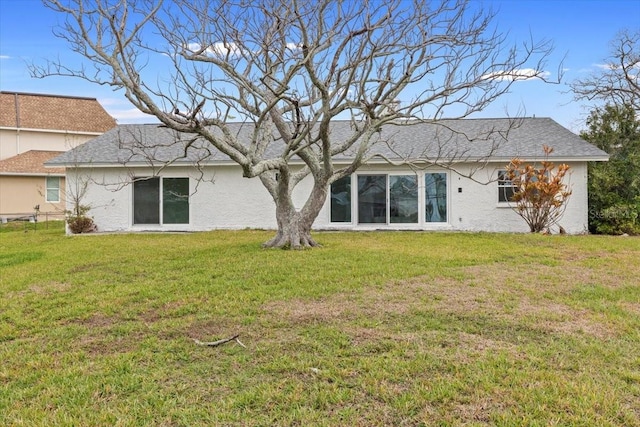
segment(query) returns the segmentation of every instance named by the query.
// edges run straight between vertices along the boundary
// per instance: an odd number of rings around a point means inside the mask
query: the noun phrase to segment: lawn
[[[60,227],[0,229],[0,425],[7,426],[224,426],[321,425],[342,426],[493,425],[640,426],[640,238],[625,237],[396,232],[315,234],[323,248],[296,252],[260,249],[270,232],[255,231],[161,234],[64,236]],[[194,340],[213,341],[238,335],[240,339],[216,347],[198,346]]]

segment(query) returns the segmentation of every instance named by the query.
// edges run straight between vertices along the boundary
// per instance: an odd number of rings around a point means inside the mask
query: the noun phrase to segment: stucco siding
[[[0,129],[0,160],[6,159],[31,150],[66,151],[78,146],[86,142],[91,139],[95,138],[96,134],[81,134],[39,131]]]
[[[56,213],[62,213],[65,208],[65,194],[64,190],[65,186],[64,178],[60,177],[60,185],[59,202],[45,202],[45,183],[46,178],[43,176],[20,176],[2,175],[0,178],[0,215],[9,215],[33,213],[35,205],[39,205],[41,213],[49,212]]]

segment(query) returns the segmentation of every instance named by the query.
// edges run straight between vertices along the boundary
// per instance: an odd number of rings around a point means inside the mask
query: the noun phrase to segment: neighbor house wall
[[[0,175],[0,215],[29,214],[34,212],[34,206],[39,205],[40,213],[62,213],[65,208],[65,182],[64,177],[60,177],[60,202],[45,202],[45,196],[46,176],[39,176]]]
[[[13,128],[2,128],[0,131],[0,160],[6,159],[31,150],[61,151],[66,151],[96,137],[100,133],[84,133],[56,131],[36,130],[29,130]]]

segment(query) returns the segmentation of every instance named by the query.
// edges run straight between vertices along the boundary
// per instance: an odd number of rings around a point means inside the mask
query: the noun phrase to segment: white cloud
[[[523,69],[509,70],[500,71],[487,74],[480,78],[490,80],[509,81],[524,81],[538,79],[544,79],[550,76],[552,74],[547,71],[539,71],[534,69],[528,68]]]
[[[211,56],[225,56],[229,54],[235,56],[240,54],[240,48],[236,45],[232,43],[227,43],[217,42],[210,46],[205,49],[204,53]],[[187,45],[187,49],[192,52],[199,52],[202,48],[201,44],[195,43],[190,43]]]
[[[610,71],[608,70],[613,70],[617,68],[615,65],[611,64],[591,64],[595,67],[600,69]]]
[[[127,123],[147,123],[156,122],[157,120],[155,117],[141,112],[141,111],[135,108],[123,110],[113,110],[107,109],[110,115],[116,119],[120,124]]]
[[[0,60],[12,59],[11,58],[11,57],[7,55],[0,55]]]

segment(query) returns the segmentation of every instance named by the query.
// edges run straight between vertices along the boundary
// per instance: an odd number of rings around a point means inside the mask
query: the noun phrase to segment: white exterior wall
[[[357,188],[357,180],[352,179],[352,223],[330,223],[330,202],[326,203],[314,225],[316,229],[342,229],[365,230],[388,229],[453,230],[499,232],[529,232],[528,227],[524,220],[513,211],[508,203],[498,203],[497,171],[504,168],[503,164],[491,164],[484,169],[474,172],[473,177],[477,182],[464,176],[471,173],[473,165],[458,165],[455,172],[437,168],[430,168],[423,171],[415,172],[407,168],[390,168],[386,166],[370,166],[359,169],[355,175],[383,173],[390,174],[418,174],[419,214],[420,222],[416,224],[357,224],[357,202],[354,190]],[[587,168],[585,162],[571,163],[571,174],[568,182],[573,192],[570,198],[564,215],[559,224],[570,234],[586,233],[587,229]],[[448,174],[447,189],[448,210],[447,223],[424,223],[424,172],[444,172]],[[551,231],[557,232],[557,228]]]
[[[352,223],[331,223],[329,197],[314,224],[315,229],[371,230],[380,229],[489,231],[494,232],[528,232],[527,224],[506,204],[498,203],[498,183],[481,184],[464,177],[471,169],[470,165],[457,166],[458,173],[437,168],[429,168],[426,172],[447,172],[447,223],[425,223],[424,218],[424,172],[381,165],[362,167],[352,178]],[[251,228],[276,229],[275,204],[258,178],[244,179],[238,166],[229,165],[209,168],[201,181],[199,173],[188,167],[169,167],[162,172],[162,177],[190,177],[190,189],[189,224],[153,225],[133,225],[133,186],[125,184],[133,177],[151,176],[147,169],[133,169],[128,172],[122,168],[93,168],[93,180],[102,184],[91,184],[82,203],[92,206],[89,215],[93,217],[100,231],[197,231],[217,229],[236,229]],[[416,224],[357,224],[357,174],[409,174],[418,173],[420,221]],[[586,162],[571,163],[570,185],[573,192],[563,218],[560,223],[568,233],[584,233],[587,229],[587,177]],[[304,203],[313,183],[309,177],[300,184],[294,193],[294,202],[299,209]],[[497,171],[503,164],[494,164],[478,172],[474,176],[478,181],[485,182],[497,176]],[[73,170],[67,170],[67,191],[72,191],[78,176]]]

